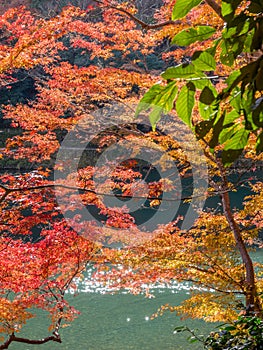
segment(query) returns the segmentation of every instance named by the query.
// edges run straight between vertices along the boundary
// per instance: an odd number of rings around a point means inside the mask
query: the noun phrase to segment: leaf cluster
[[[263,349],[263,320],[255,316],[250,317],[246,316],[240,316],[236,321],[231,324],[220,327],[220,330],[215,332],[211,332],[209,336],[205,340],[204,344],[206,349],[211,350],[259,350]]]
[[[242,153],[252,134],[257,137],[256,150],[259,154],[263,149],[262,118],[263,113],[262,84],[263,79],[262,42],[263,32],[262,3],[256,0],[250,2],[248,6],[243,6],[242,1],[222,1],[222,19],[226,22],[219,38],[207,49],[194,51],[190,62],[168,68],[162,75],[163,81],[152,87],[144,96],[137,110],[137,114],[144,110],[152,109],[150,120],[154,128],[163,113],[167,113],[174,109],[179,117],[189,126],[195,130],[196,137],[205,141],[213,153],[218,146],[221,146],[223,164],[230,165]],[[185,29],[174,36],[171,43],[183,46],[191,45],[197,42],[204,42],[215,34],[215,29],[207,25],[202,25]],[[173,14],[173,19],[184,17],[194,7],[199,5],[200,1],[190,1],[180,0],[175,3]],[[227,66],[231,67],[232,71],[230,75]]]
[[[263,320],[255,316],[250,316],[240,315],[238,319],[231,323],[218,326],[219,330],[211,332],[208,336],[201,334],[196,334],[200,331],[191,329],[186,326],[179,326],[174,329],[174,334],[183,332],[190,333],[190,336],[187,338],[190,345],[191,344],[197,342],[201,342],[206,350],[261,350],[263,347]]]

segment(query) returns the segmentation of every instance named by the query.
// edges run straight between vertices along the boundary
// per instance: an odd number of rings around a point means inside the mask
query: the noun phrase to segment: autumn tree
[[[128,266],[129,272],[125,271],[125,286],[133,285],[140,289],[141,281],[178,279],[190,281],[196,285],[214,291],[194,294],[184,305],[174,308],[180,313],[194,317],[203,317],[208,320],[230,320],[236,317],[239,307],[246,309],[248,313],[255,313],[260,316],[262,312],[262,301],[259,295],[262,293],[261,266],[257,275],[246,244],[254,241],[260,231],[261,196],[260,183],[248,171],[251,167],[254,171],[260,166],[261,158],[260,90],[259,85],[254,83],[260,73],[255,68],[249,76],[251,67],[259,67],[258,51],[253,59],[254,51],[259,49],[257,24],[254,20],[257,7],[246,7],[239,3],[232,6],[228,2],[222,3],[222,8],[215,2],[207,2],[188,14],[189,10],[201,2],[193,2],[188,7],[184,1],[179,1],[171,5],[169,10],[173,10],[172,22],[165,28],[164,33],[173,37],[172,43],[182,46],[190,45],[188,61],[174,67],[170,67],[162,74],[163,82],[155,84],[143,97],[136,111],[137,116],[150,109],[150,121],[156,133],[155,137],[161,136],[158,124],[162,114],[170,112],[174,106],[178,115],[195,133],[203,148],[209,164],[210,188],[208,194],[221,196],[223,212],[213,212],[201,214],[195,225],[186,233],[177,232],[173,225],[159,228],[160,237],[140,247],[135,247],[122,253],[111,251],[107,251],[113,262]],[[244,210],[235,212],[231,206],[229,193],[234,191],[243,183],[255,190],[255,195],[247,198],[244,203]],[[186,15],[196,21],[194,28],[180,30],[180,19]],[[214,17],[209,11],[209,20],[201,14],[208,7],[213,9]],[[120,279],[124,271],[114,271],[113,278]],[[236,34],[236,42],[228,37],[232,31]],[[243,156],[231,168],[230,166],[242,152]],[[226,49],[226,44],[235,47],[236,51]],[[243,295],[245,302],[241,304],[238,295]],[[230,68],[234,65],[238,69],[230,74]],[[199,40],[207,50],[201,51]],[[248,104],[246,96],[247,92],[251,96]],[[248,204],[253,197],[254,207]],[[244,19],[248,23],[246,27],[242,27]],[[169,55],[178,55],[175,50]],[[225,30],[223,20],[228,24]],[[238,180],[233,182],[235,175]],[[166,6],[160,12],[166,11]]]
[[[82,199],[84,203],[96,206],[105,217],[108,231],[112,227],[135,227],[133,218],[122,210],[109,209],[97,197],[93,187],[92,166],[86,166],[84,170],[78,169],[78,182],[71,184],[69,177],[57,185],[64,197],[69,196],[67,211],[76,212],[72,219],[80,228],[85,225],[85,237],[76,233],[64,218],[57,206],[52,178],[55,152],[59,149],[62,137],[75,124],[84,119],[94,120],[92,112],[100,106],[109,104],[116,101],[132,104],[138,100],[137,96],[141,89],[149,88],[156,79],[150,76],[144,59],[154,48],[159,39],[141,30],[135,19],[136,7],[125,3],[121,9],[118,4],[101,1],[97,10],[68,7],[56,16],[46,19],[33,15],[26,7],[11,8],[1,16],[1,84],[12,91],[12,86],[17,83],[15,73],[22,69],[33,78],[37,94],[34,100],[16,104],[2,106],[3,117],[9,121],[12,128],[18,128],[18,134],[7,139],[1,151],[1,160],[4,167],[8,159],[21,160],[32,170],[12,175],[4,170],[0,182],[1,238],[1,330],[3,343],[0,347],[6,349],[13,342],[20,342],[30,344],[41,344],[51,341],[61,342],[59,329],[74,319],[78,312],[66,302],[65,294],[69,287],[74,288],[75,278],[81,278],[88,263],[97,261],[100,255],[101,243],[101,232],[89,223],[79,223],[78,207],[74,205],[74,189],[83,190]],[[48,311],[51,319],[50,334],[38,340],[24,338],[17,335],[27,320],[35,316],[31,309],[38,308]],[[124,184],[142,175],[123,164],[115,170],[115,187],[118,189],[117,178],[121,176]],[[88,63],[81,66],[68,62],[67,53],[77,50],[88,58]],[[158,199],[160,183],[152,181],[150,185],[152,200]],[[109,135],[103,135],[102,140],[95,141],[94,147],[98,149],[108,144]],[[123,67],[115,66],[115,57],[118,52],[122,53]],[[56,163],[56,170],[62,171],[67,165]],[[130,186],[126,186],[126,198],[130,196]],[[112,131],[110,144],[114,141]],[[138,129],[135,133],[143,135]],[[94,14],[99,17],[94,21]]]
[[[163,81],[153,86],[143,97],[137,109],[137,114],[151,109],[150,120],[154,128],[158,131],[158,123],[163,113],[167,113],[174,108],[179,116],[195,133],[203,147],[208,160],[211,173],[211,189],[220,195],[222,204],[222,213],[202,213],[193,228],[184,235],[161,237],[147,247],[138,248],[132,261],[132,251],[128,252],[126,258],[118,258],[136,270],[143,261],[142,276],[151,273],[181,280],[187,280],[206,288],[204,292],[195,292],[193,296],[182,305],[170,309],[192,317],[204,317],[208,320],[230,320],[237,317],[239,299],[234,298],[234,294],[243,294],[244,300],[245,315],[262,318],[262,266],[252,262],[247,245],[258,233],[261,227],[259,216],[262,216],[261,193],[261,182],[255,183],[245,180],[256,193],[245,200],[243,210],[235,212],[231,206],[230,194],[235,188],[232,179],[234,169],[246,164],[260,166],[262,159],[262,139],[261,62],[262,58],[261,19],[262,4],[255,0],[250,3],[223,1],[221,5],[209,0],[208,4],[225,23],[221,33],[216,33],[217,40],[206,49],[193,47],[195,41],[204,41],[216,34],[213,27],[201,25],[185,29],[173,36],[172,43],[189,47],[190,56],[188,62],[169,68],[162,74]],[[199,5],[200,1],[187,2],[178,0],[172,9],[172,19],[177,20],[187,15],[190,10]],[[254,339],[250,345],[254,347],[261,344]],[[207,348],[214,349],[219,344],[215,337],[214,345]],[[198,14],[198,8],[191,11]],[[231,344],[237,344],[236,337]],[[221,347],[226,340],[222,338]]]

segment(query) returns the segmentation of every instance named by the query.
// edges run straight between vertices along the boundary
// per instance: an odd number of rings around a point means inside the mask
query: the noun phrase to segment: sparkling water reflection
[[[189,320],[183,321],[172,313],[166,312],[163,316],[152,320],[151,316],[162,305],[168,303],[172,305],[179,305],[191,288],[189,284],[179,284],[175,282],[168,289],[166,285],[150,286],[155,298],[148,299],[143,295],[131,295],[127,290],[121,293],[109,294],[113,291],[99,283],[93,284],[91,277],[93,270],[89,269],[85,278],[79,283],[77,295],[73,295],[71,290],[67,296],[70,303],[80,310],[81,314],[69,328],[65,328],[61,331],[63,344],[50,343],[39,346],[28,346],[24,344],[13,344],[9,349],[14,350],[127,350],[201,350],[202,346],[198,343],[189,345],[186,340],[186,335],[180,333],[174,336],[173,331],[175,327],[185,324],[192,328],[198,328],[202,334],[206,334],[217,325],[210,324],[197,320]],[[30,321],[25,330],[21,335],[33,338],[40,338],[46,335],[49,323],[44,314],[37,311],[39,318]],[[262,250],[254,253],[254,260],[263,261]]]

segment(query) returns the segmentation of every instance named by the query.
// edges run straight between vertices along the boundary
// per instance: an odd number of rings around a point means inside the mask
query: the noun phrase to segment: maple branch
[[[24,191],[31,191],[44,189],[53,188],[57,187],[76,191],[80,191],[92,193],[101,196],[116,197],[126,199],[136,199],[161,200],[163,199],[162,198],[153,196],[153,197],[126,195],[111,194],[111,193],[98,192],[94,190],[66,185],[60,184],[49,184],[36,186],[19,188],[8,188],[5,186],[0,184],[0,188],[7,192],[1,197],[7,197],[10,193]],[[172,202],[184,200],[189,200],[193,198],[190,195],[189,197],[185,197],[176,199],[171,198],[171,199],[167,198],[163,200],[169,202]],[[203,197],[203,194],[194,197]],[[2,201],[0,198],[0,202]]]
[[[5,186],[4,186],[0,184],[0,189],[4,190],[4,194],[0,197],[0,203],[4,201],[7,196],[11,193],[10,189]]]
[[[168,25],[174,25],[182,23],[180,21],[176,21],[170,20],[159,23],[153,24],[148,24],[135,16],[127,10],[123,8],[120,8],[116,6],[112,5],[108,5],[108,7],[113,9],[124,14],[140,25],[144,30],[156,29],[164,27]],[[205,0],[205,1],[209,7],[210,6],[215,13],[223,20],[224,20],[223,15],[222,17],[221,6],[214,0]],[[105,5],[103,1],[99,0],[93,0],[98,4],[107,7],[107,5]]]
[[[204,252],[200,250],[200,252],[207,260],[211,262],[213,266],[211,266],[215,272],[214,266],[216,266],[226,277],[221,276],[221,278],[224,278],[227,282],[227,280],[231,280],[233,284],[237,284],[243,291],[242,284],[243,283],[238,282],[229,274],[228,274],[226,270],[222,268],[220,264],[217,263],[215,259],[214,259],[210,256]]]
[[[219,288],[218,288],[213,284],[206,283],[201,281],[190,278],[185,278],[187,279],[182,278],[182,281],[186,282],[190,282],[200,286],[208,289],[212,289],[217,292],[224,294],[231,294],[242,295],[244,294],[242,288],[240,291],[236,290],[226,290]]]
[[[111,193],[99,192],[95,190],[66,185],[62,184],[48,184],[36,186],[19,188],[9,188],[1,184],[0,185],[0,189],[2,189],[6,192],[0,198],[0,203],[3,202],[6,197],[10,194],[15,192],[30,191],[46,189],[50,188],[53,189],[56,187],[61,188],[77,191],[81,191],[95,194],[99,196],[103,196],[116,198],[129,199],[136,199],[155,200],[159,200],[169,202],[175,202],[187,200],[191,200],[196,198],[200,198],[204,196],[204,194],[197,195],[193,196],[188,196],[177,198],[165,198],[163,199],[157,196],[152,196],[150,197],[134,195],[115,194]],[[218,190],[214,192],[207,193],[207,196],[211,196],[220,195],[231,192],[233,189],[228,188],[223,190]]]
[[[54,333],[53,331],[53,335],[37,340],[29,339],[30,338],[17,337],[13,332],[6,341],[1,345],[0,344],[0,349],[8,349],[9,345],[13,342],[17,342],[35,345],[40,345],[46,343],[50,341],[59,342],[57,343],[62,343],[61,339],[59,334],[55,331]]]
[[[240,292],[235,292],[241,294],[245,294],[244,288],[242,283],[237,281],[221,267],[221,265],[217,263],[214,259],[207,254],[201,251],[201,254],[207,259],[211,261],[214,266],[209,266],[214,270],[210,272],[209,271],[201,268],[195,265],[193,266],[190,265],[191,268],[193,268],[198,271],[203,272],[206,274],[212,274],[216,273],[216,271],[214,267],[215,266],[224,274],[220,277],[227,282],[231,280],[233,284],[238,286],[241,289],[242,293]],[[218,288],[217,291],[220,291]],[[232,293],[232,291],[228,292],[231,293]]]
[[[81,269],[80,262],[80,257],[78,253],[77,257],[78,263],[77,261],[77,266],[74,273],[72,275],[65,283],[63,287],[63,289],[64,291],[68,289],[70,286],[70,285],[74,279],[75,277],[76,279],[77,275],[83,271],[85,271],[87,267],[88,263],[88,261]],[[64,297],[64,294],[63,295]]]
[[[106,6],[103,1],[98,0],[94,0],[97,4],[105,6],[113,9],[126,15],[131,18],[134,22],[138,23],[142,28],[146,30],[155,29],[161,28],[168,25],[175,25],[181,23],[180,21],[176,21],[170,20],[159,23],[153,24],[148,24],[135,16],[127,10],[118,7],[113,5],[110,5]]]

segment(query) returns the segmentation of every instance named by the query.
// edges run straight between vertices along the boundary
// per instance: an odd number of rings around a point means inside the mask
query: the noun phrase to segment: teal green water
[[[175,349],[179,350],[192,349],[200,349],[199,343],[191,347],[185,340],[185,335],[173,335],[173,329],[177,326],[187,323],[191,327],[197,327],[203,331],[208,332],[209,325],[199,321],[188,320],[187,322],[182,321],[172,313],[168,312],[161,317],[151,320],[147,319],[155,312],[159,306],[168,302],[174,305],[180,302],[185,296],[183,292],[179,294],[173,294],[167,291],[156,295],[156,298],[148,299],[141,295],[137,296],[121,294],[119,295],[105,295],[86,293],[82,293],[73,299],[73,303],[81,312],[79,318],[68,328],[62,330],[63,344],[48,343],[44,345],[29,346],[24,344],[13,344],[9,349],[30,349],[35,350],[40,348],[44,350],[58,349],[65,350],[73,349],[78,350],[140,350]],[[47,323],[43,320],[35,320],[30,322],[30,327],[24,334],[36,338],[44,336],[46,331]]]
[[[35,346],[23,344],[14,344],[9,348],[12,350],[35,350],[39,349],[48,350],[132,350],[201,350],[202,346],[199,342],[191,345],[186,341],[186,334],[181,334],[173,335],[173,329],[177,326],[186,324],[192,328],[198,328],[203,334],[207,334],[216,325],[203,322],[199,320],[192,320],[182,321],[172,313],[167,312],[162,316],[150,321],[150,316],[157,311],[159,306],[168,303],[174,305],[179,304],[186,296],[187,290],[165,289],[159,289],[157,288],[155,292],[155,298],[146,298],[142,295],[118,294],[113,295],[109,294],[100,294],[97,292],[82,292],[75,296],[69,294],[69,298],[72,303],[82,314],[72,324],[69,328],[62,329],[62,344],[50,343]],[[44,316],[37,319],[31,320],[21,336],[28,336],[35,339],[46,336],[48,323]],[[263,261],[262,250],[255,253],[254,258],[259,261]]]

